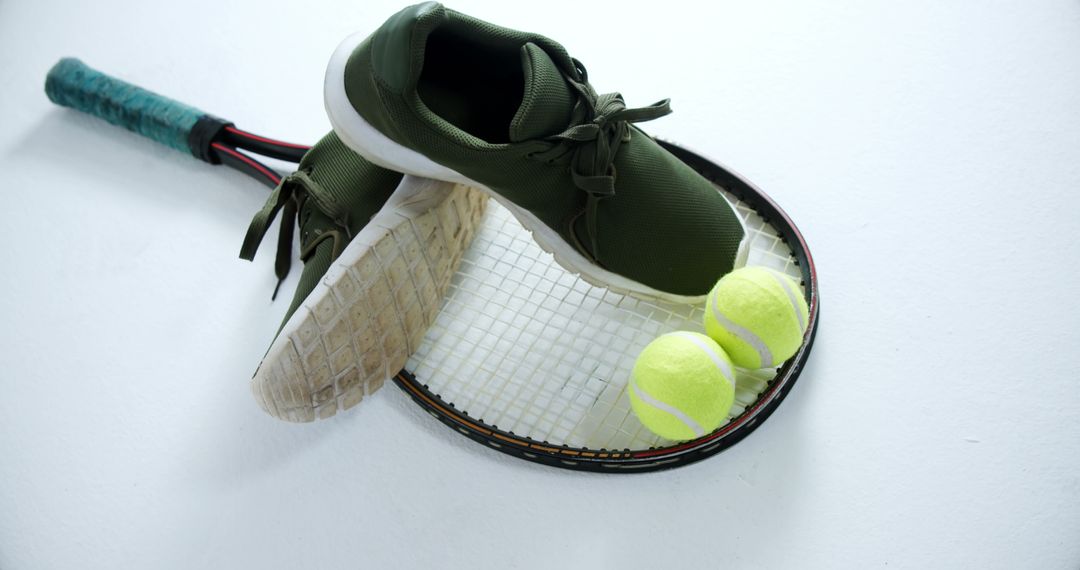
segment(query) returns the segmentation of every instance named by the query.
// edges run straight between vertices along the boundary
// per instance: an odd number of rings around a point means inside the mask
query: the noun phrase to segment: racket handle
[[[210,145],[225,126],[232,124],[189,106],[94,70],[76,58],[63,58],[52,67],[46,78],[45,91],[53,102],[97,117],[185,153],[189,152],[197,158],[215,164],[220,162]]]

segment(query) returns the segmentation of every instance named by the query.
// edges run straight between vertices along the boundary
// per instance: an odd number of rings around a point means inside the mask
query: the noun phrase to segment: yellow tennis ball
[[[629,387],[631,407],[643,425],[659,436],[673,440],[687,440],[706,435],[716,429],[726,419],[734,401],[734,368],[729,358],[720,346],[703,334],[688,332],[674,332],[660,336],[645,347],[635,362]]]
[[[786,275],[764,267],[743,267],[722,277],[708,296],[704,319],[707,334],[725,350],[736,365],[747,368],[765,368],[777,366],[794,355],[801,345],[808,321],[808,307],[800,287]]]

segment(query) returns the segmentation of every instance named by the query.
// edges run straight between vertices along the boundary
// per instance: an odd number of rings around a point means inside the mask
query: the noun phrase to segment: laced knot
[[[593,260],[599,260],[597,230],[597,207],[599,202],[615,195],[616,170],[614,162],[621,145],[630,140],[632,129],[629,124],[649,121],[671,113],[669,98],[641,108],[628,108],[621,94],[613,93],[598,95],[588,82],[586,69],[578,60],[572,59],[578,78],[563,72],[564,77],[577,93],[577,100],[572,112],[571,126],[562,132],[544,139],[553,145],[547,150],[531,153],[531,157],[549,162],[560,162],[568,159],[574,185],[587,194],[585,216]]]
[[[275,274],[278,280],[271,299],[274,299],[291,266],[294,229],[299,225],[302,231],[310,217],[312,207],[317,208],[335,221],[341,230],[323,231],[317,230],[314,239],[306,238],[299,257],[304,261],[324,239],[334,239],[333,258],[339,255],[343,245],[340,232],[348,234],[347,215],[334,196],[313,180],[307,172],[301,170],[283,178],[271,194],[263,208],[254,215],[241,247],[240,258],[253,260],[258,248],[278,213],[282,213],[275,260]]]

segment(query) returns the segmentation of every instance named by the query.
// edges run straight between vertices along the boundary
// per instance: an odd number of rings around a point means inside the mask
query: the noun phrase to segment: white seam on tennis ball
[[[705,435],[704,431],[698,423],[680,410],[666,403],[654,398],[640,388],[637,384],[636,379],[632,378],[630,386],[636,396],[645,403],[653,407],[670,414],[680,421],[694,433],[696,437],[701,437]]]
[[[734,385],[734,376],[733,372],[726,361],[709,346],[696,334],[685,331],[676,331],[674,335],[688,339],[705,352],[713,361],[722,374],[727,379]]]
[[[804,318],[800,309],[797,299],[793,290],[791,289],[789,281],[777,273],[770,271],[770,273],[777,282],[781,285],[789,300],[798,322],[800,332],[805,330]]]
[[[714,317],[719,324],[725,329],[753,348],[758,353],[760,360],[760,368],[768,368],[773,366],[773,357],[771,352],[762,340],[756,335],[749,330],[735,323],[722,314],[717,305],[716,298],[710,308]]]

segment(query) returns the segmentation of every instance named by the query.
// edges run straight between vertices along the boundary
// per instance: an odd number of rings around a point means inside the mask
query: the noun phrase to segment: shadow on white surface
[[[232,213],[239,200],[256,208],[265,200],[268,192],[265,186],[226,168],[209,165],[191,156],[98,119],[72,110],[57,108],[41,118],[25,137],[10,149],[10,156],[21,161],[33,160],[51,169],[65,169],[78,176],[92,178],[99,184],[105,182],[118,193],[117,200],[135,199],[152,202],[161,208],[171,211],[198,210],[201,215],[213,216]],[[222,193],[216,184],[207,184],[207,175],[218,177],[232,189]],[[224,224],[235,225],[235,216],[222,216]]]

